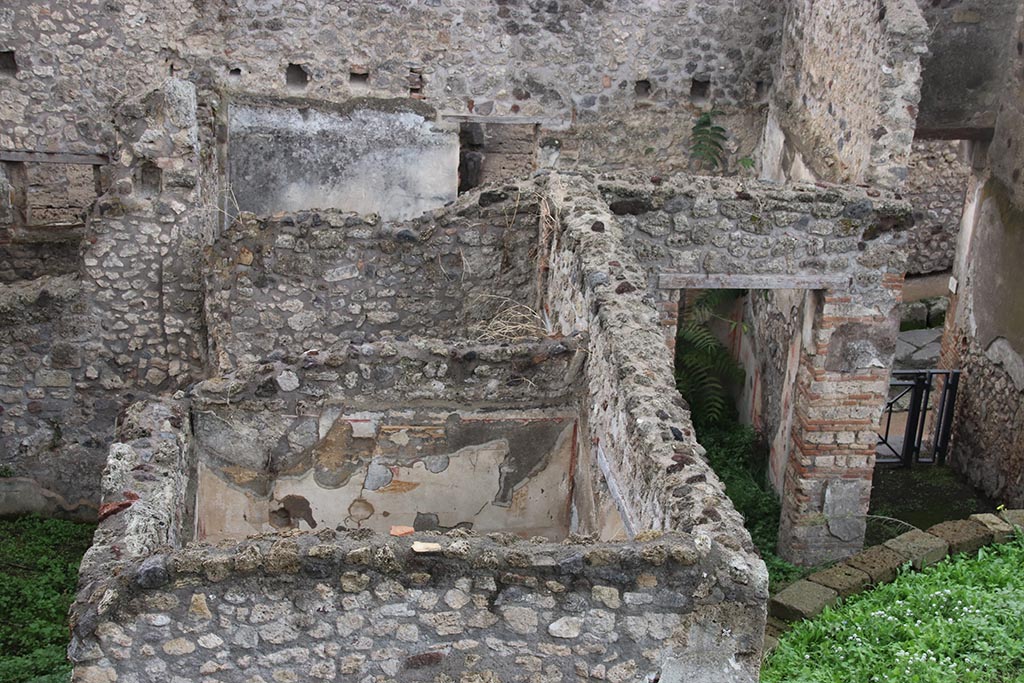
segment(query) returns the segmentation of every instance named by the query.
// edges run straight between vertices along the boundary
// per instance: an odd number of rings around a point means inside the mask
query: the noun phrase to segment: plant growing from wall
[[[716,311],[743,294],[743,290],[704,290],[685,310],[677,332],[675,365],[677,388],[689,404],[694,423],[698,430],[720,424],[734,413],[729,387],[743,382],[745,373],[742,367],[719,340],[708,325],[713,319],[721,320],[734,327],[742,324],[719,315]]]
[[[723,115],[722,111],[714,108],[698,116],[691,130],[690,157],[694,159],[701,170],[719,171],[723,173],[728,172],[728,154],[724,145],[729,136],[727,130],[715,122],[715,118]],[[737,160],[737,166],[748,170],[754,166],[754,161],[749,157],[743,157]]]

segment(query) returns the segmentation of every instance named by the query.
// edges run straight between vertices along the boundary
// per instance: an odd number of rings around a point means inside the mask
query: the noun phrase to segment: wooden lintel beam
[[[659,275],[658,283],[659,289],[800,289],[815,290],[847,287],[851,281],[850,276],[814,274],[810,275],[774,274],[701,274],[679,273],[663,273]]]
[[[88,154],[57,152],[23,151],[12,150],[0,150],[0,161],[9,162],[54,163],[88,165],[105,165],[109,163],[109,157],[104,154]]]

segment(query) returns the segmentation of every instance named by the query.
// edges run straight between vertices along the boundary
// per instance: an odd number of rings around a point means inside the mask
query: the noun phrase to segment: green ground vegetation
[[[90,544],[95,525],[34,517],[0,520],[0,683],[66,683],[71,669],[65,654],[69,638],[67,614],[75,592],[79,562]]]
[[[762,671],[761,683],[846,683],[852,681],[918,683],[1024,683],[1024,554],[1024,537],[1019,535],[1014,542],[984,548],[974,555],[953,557],[920,573],[904,570],[895,582],[852,597],[815,618],[799,623],[781,637],[777,649],[769,656]]]
[[[746,527],[768,568],[772,592],[798,579],[809,570],[791,565],[776,554],[780,513],[780,502],[767,483],[764,467],[767,457],[759,443],[759,437],[753,429],[731,420],[714,425],[707,425],[698,431],[699,442],[705,447],[711,465],[725,486],[727,494],[744,518]]]

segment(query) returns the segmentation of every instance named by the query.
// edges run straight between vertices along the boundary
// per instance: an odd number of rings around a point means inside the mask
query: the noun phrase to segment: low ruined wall
[[[524,542],[499,533],[485,538],[461,531],[388,540],[360,532],[337,533],[328,530],[315,534],[295,534],[251,540],[233,548],[195,547],[164,551],[142,562],[124,562],[118,575],[86,587],[74,609],[75,635],[72,647],[76,682],[156,678],[192,680],[213,676],[222,681],[280,680],[405,681],[472,680],[499,682],[568,680],[580,677],[616,681],[658,680],[679,683],[705,671],[707,654],[724,641],[752,651],[760,650],[760,625],[742,622],[743,607],[765,600],[730,564],[731,553],[717,545],[677,534],[648,534],[641,543],[596,545],[579,538],[564,544]],[[714,680],[755,680],[732,675]]]
[[[909,175],[902,194],[913,205],[916,225],[908,237],[907,274],[924,274],[951,269],[957,242],[970,169],[961,158],[960,141],[915,141],[909,167]]]
[[[766,574],[733,507],[695,439],[688,410],[674,386],[671,355],[665,343],[658,309],[645,290],[646,273],[625,243],[623,231],[593,182],[581,176],[551,175],[548,181],[550,202],[545,220],[552,226],[552,240],[547,264],[545,308],[562,333],[585,329],[590,338],[585,374],[587,392],[582,405],[585,442],[590,444],[589,452],[580,453],[581,467],[594,472],[590,520],[581,519],[608,535],[607,523],[619,523],[623,536],[631,538],[649,528],[684,532],[711,540],[717,546],[730,549],[737,567],[759,591],[764,590]],[[724,640],[707,653],[706,671],[715,671],[721,680],[755,680],[760,661],[760,643],[742,640]],[[733,636],[755,630],[759,642],[764,607],[750,603],[738,610]]]
[[[881,2],[861,2],[797,0],[789,3],[783,31],[782,54],[776,70],[763,150],[766,156],[762,169],[768,178],[853,183],[867,182],[892,189],[899,187],[906,178],[921,84],[921,56],[927,52],[928,27],[913,0],[885,0]]]
[[[244,215],[224,233],[213,249],[207,281],[206,314],[212,346],[220,370],[231,369],[236,363],[257,361],[275,352],[296,352],[327,347],[340,340],[372,341],[387,335],[419,335],[472,338],[479,335],[500,309],[516,304],[532,305],[538,203],[530,184],[480,190],[463,196],[453,207],[432,212],[408,223],[386,223],[378,219],[331,211],[276,215],[266,219]],[[525,334],[538,333],[539,320]]]

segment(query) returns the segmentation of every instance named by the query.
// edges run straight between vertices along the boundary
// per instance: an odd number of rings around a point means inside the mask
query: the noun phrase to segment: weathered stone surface
[[[1012,537],[1014,532],[1013,526],[993,513],[972,514],[969,519],[985,527],[992,536],[995,543],[1003,543]]]
[[[771,598],[769,602],[769,612],[772,616],[787,621],[794,621],[813,617],[820,613],[826,606],[834,605],[840,596],[836,591],[820,584],[805,580],[801,580],[792,584]]]
[[[557,638],[569,639],[576,638],[580,635],[583,623],[582,619],[575,617],[562,617],[549,625],[548,630],[549,634]]]
[[[910,561],[910,557],[886,545],[879,545],[870,547],[844,561],[846,565],[865,573],[870,577],[873,584],[886,583],[894,580],[900,567]]]
[[[837,592],[839,596],[844,598],[866,589],[872,581],[871,577],[865,572],[855,568],[845,563],[841,563],[827,569],[812,574],[806,577],[807,580],[832,589]]]
[[[949,544],[944,540],[919,530],[912,530],[885,542],[885,546],[907,557],[914,568],[919,570],[936,563],[946,557],[949,551]]]
[[[1018,529],[1024,530],[1024,509],[1007,509],[1001,511],[998,513],[1001,518],[1009,524]]]
[[[984,525],[970,520],[952,520],[935,525],[927,529],[928,533],[941,539],[948,543],[950,554],[962,553],[971,554],[976,552],[979,548],[992,542],[993,536]]]

